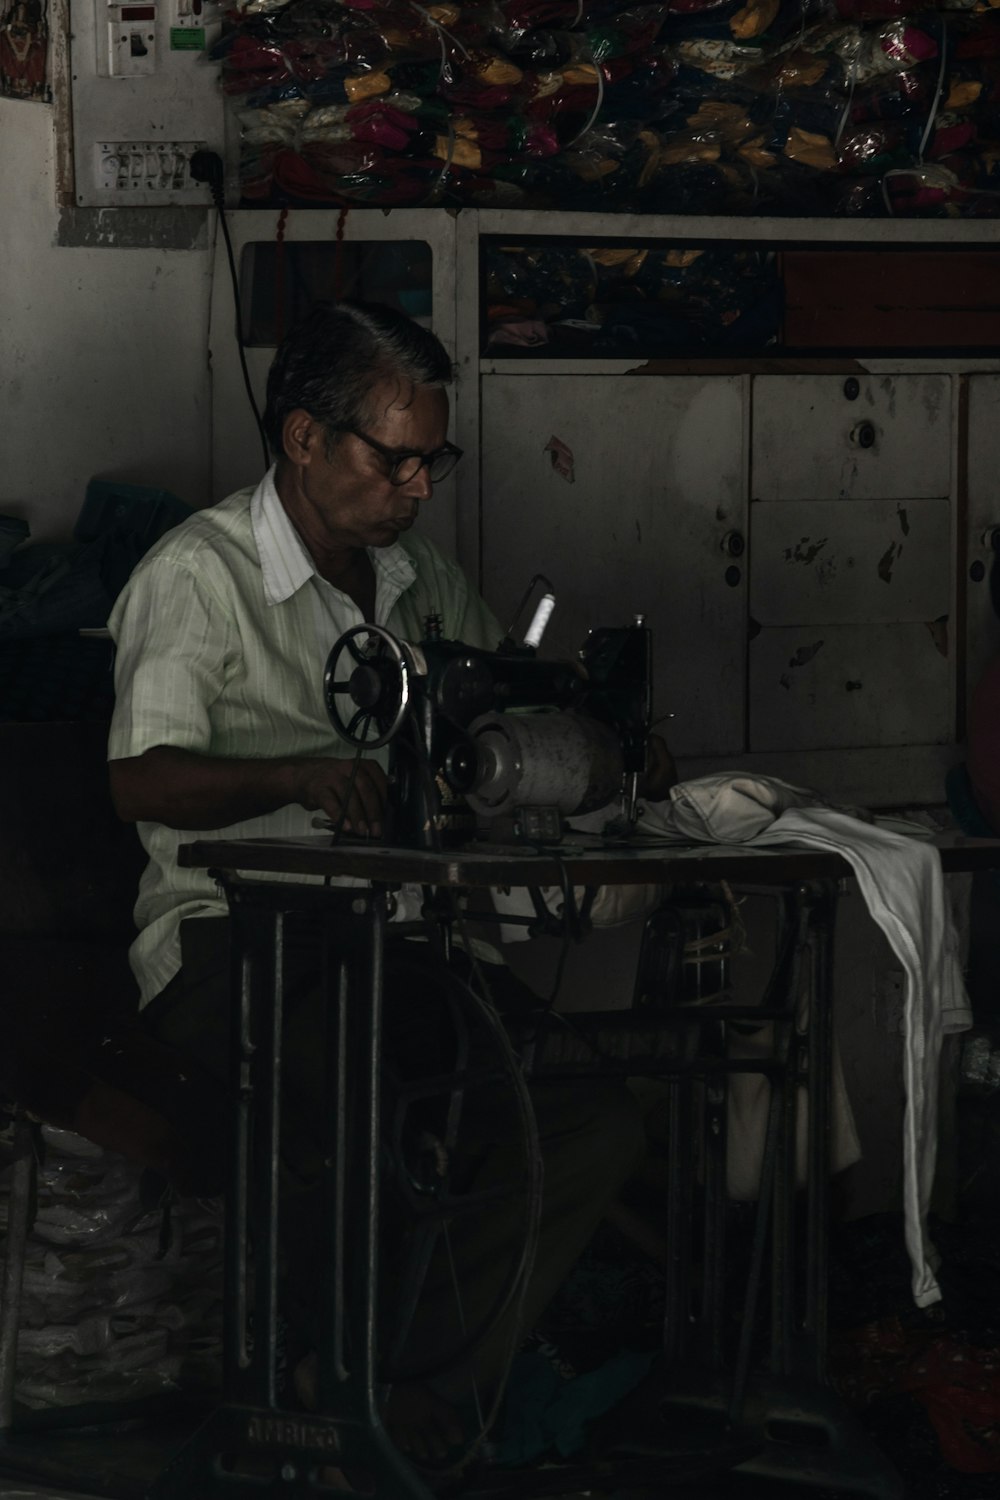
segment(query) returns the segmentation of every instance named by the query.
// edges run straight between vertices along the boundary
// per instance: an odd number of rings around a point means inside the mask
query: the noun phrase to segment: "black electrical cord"
[[[341,798],[341,808],[336,822],[314,821],[313,826],[327,826],[330,831],[331,842],[337,843],[341,838],[355,784],[365,748],[364,743],[359,743],[356,748],[346,789]],[[370,713],[365,719],[362,733],[366,734],[371,721]],[[328,886],[333,883],[334,877],[328,874],[324,879],[324,884]]]
[[[341,807],[336,823],[331,826],[331,840],[335,843],[339,841],[342,836],[343,830],[361,762],[364,756],[364,744],[359,742],[354,755],[351,770],[346,789],[341,798]],[[371,720],[371,714],[364,720],[363,734],[367,734],[367,730]]]
[[[481,962],[476,954],[456,892],[452,889],[450,896],[453,917],[458,927],[480,994],[453,975],[453,979],[480,1007],[480,1013],[487,1019],[508,1067],[519,1107],[526,1157],[528,1196],[525,1207],[526,1229],[518,1260],[508,1284],[511,1295],[496,1303],[478,1339],[486,1339],[510,1308],[510,1331],[501,1372],[488,1413],[480,1416],[481,1431],[447,1467],[433,1474],[436,1484],[460,1477],[475,1457],[495,1423],[505,1398],[507,1383],[522,1333],[523,1310],[537,1248],[542,1207],[543,1171],[533,1107],[519,1059],[513,1049],[494,1001]]]
[[[567,869],[557,853],[547,846],[535,846],[538,851],[555,860],[563,898],[562,941],[552,988],[549,996],[536,1018],[533,1033],[525,1040],[527,1045],[536,1044],[546,1023],[553,1020],[569,1031],[599,1060],[616,1065],[618,1060],[604,1050],[567,1015],[555,1009],[572,943],[582,941],[585,934],[582,927]]]
[[[520,1252],[488,1311],[474,1330],[466,1335],[459,1346],[438,1360],[396,1368],[384,1375],[391,1381],[422,1382],[439,1377],[462,1367],[497,1327],[512,1305],[522,1300],[534,1261],[541,1210],[542,1182],[541,1161],[534,1112],[519,1062],[498,1013],[452,970],[445,966],[440,969],[440,978],[464,1006],[470,1007],[497,1046],[515,1098],[527,1177],[525,1212],[526,1228]]]
[[[542,1170],[534,1112],[521,1065],[490,996],[489,988],[469,940],[465,924],[452,892],[453,909],[473,971],[484,993],[481,997],[447,965],[441,970],[442,977],[464,1003],[470,1005],[497,1045],[514,1094],[520,1126],[527,1180],[525,1234],[519,1255],[491,1307],[471,1334],[467,1334],[459,1347],[440,1360],[418,1368],[392,1371],[392,1380],[425,1381],[460,1368],[497,1327],[513,1303],[520,1310],[534,1261],[541,1213],[542,1191]],[[433,817],[437,790],[428,751],[415,719],[410,718],[414,755],[427,803],[427,814],[434,848],[441,849],[440,832]],[[514,1318],[512,1340],[516,1339],[519,1316]],[[463,1458],[455,1468],[463,1467],[468,1458]]]
[[[270,467],[271,459],[270,450],[260,414],[253,391],[246,359],[242,328],[238,274],[226,215],[224,197],[224,167],[221,157],[213,151],[201,150],[192,153],[188,168],[194,181],[207,183],[218,215],[227,254],[234,302],[236,339],[243,381],[261,441],[265,471]]]
[[[411,715],[409,723],[414,746],[414,757],[422,783],[426,803],[427,827],[434,852],[441,852],[441,831],[434,815],[435,807],[439,795],[428,751],[415,716]]]
[[[563,912],[561,928],[561,944],[552,985],[549,995],[536,1017],[532,1033],[524,1039],[524,1045],[532,1045],[537,1042],[542,1028],[553,1014],[560,993],[569,952],[573,942],[580,942],[583,936],[573,890],[565,864],[551,846],[531,845],[537,853],[544,854],[555,862],[563,899]]]
[[[468,953],[483,990],[482,998],[447,965],[440,970],[440,979],[462,1006],[470,1007],[497,1047],[514,1096],[525,1169],[524,1235],[519,1252],[486,1314],[471,1332],[465,1332],[459,1346],[437,1360],[411,1367],[398,1367],[382,1372],[382,1381],[426,1381],[461,1368],[514,1307],[508,1365],[515,1352],[523,1303],[536,1252],[542,1204],[542,1168],[534,1112],[521,1067],[502,1022],[491,1001],[484,975],[469,945]],[[411,720],[413,754],[427,804],[428,821],[434,848],[441,848],[441,839],[434,815],[437,790],[428,752],[415,721]],[[340,817],[333,829],[334,839],[341,833],[353,784],[364,748],[359,743]],[[495,1410],[474,1444],[447,1473],[456,1473],[463,1469],[480,1444],[496,1414]],[[498,1408],[505,1382],[501,1381],[495,1404]]]

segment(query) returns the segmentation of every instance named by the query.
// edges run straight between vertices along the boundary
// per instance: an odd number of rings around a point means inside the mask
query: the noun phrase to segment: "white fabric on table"
[[[904,974],[904,1076],[906,1099],[903,1123],[903,1188],[905,1237],[912,1268],[912,1290],[917,1306],[926,1307],[941,1299],[934,1271],[938,1259],[926,1227],[936,1162],[939,1059],[943,1035],[969,1029],[972,1016],[963,980],[954,925],[946,898],[940,858],[934,846],[832,807],[817,795],[774,778],[717,774],[678,784],[666,802],[646,805],[642,825],[645,834],[670,842],[698,840],[761,847],[785,846],[818,848],[837,853],[850,863],[869,911],[901,963]]]

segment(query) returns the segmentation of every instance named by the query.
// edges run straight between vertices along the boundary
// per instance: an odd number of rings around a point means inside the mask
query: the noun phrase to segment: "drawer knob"
[[[861,448],[868,449],[874,446],[876,439],[876,430],[873,424],[867,420],[858,424],[851,432],[851,440]]]

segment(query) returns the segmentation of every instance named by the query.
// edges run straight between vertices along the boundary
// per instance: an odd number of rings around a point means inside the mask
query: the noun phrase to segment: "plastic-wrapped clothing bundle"
[[[234,11],[216,53],[240,129],[243,197],[251,203],[405,205],[497,204],[642,212],[890,214],[906,201],[906,212],[994,213],[989,143],[1000,134],[1000,16],[980,0],[919,7],[910,0],[664,0],[659,4],[624,4],[619,0],[472,0],[425,5],[413,0],[247,0]],[[926,191],[906,192],[895,173],[928,169],[948,157],[950,178],[926,176]]]
[[[70,1132],[42,1126],[42,1152],[38,1171],[37,1210],[28,1242],[18,1343],[16,1399],[31,1407],[138,1398],[177,1389],[200,1391],[217,1387],[220,1378],[222,1301],[222,1203],[189,1200],[172,1208],[169,1243],[162,1245],[163,1213],[144,1207],[139,1195],[140,1169]],[[7,1204],[0,1178],[0,1235],[6,1228]]]
[[[720,346],[762,348],[775,338],[782,314],[781,289],[774,257],[765,252],[735,250],[721,246],[656,250],[630,246],[575,249],[489,248],[485,265],[491,346],[514,344],[520,353],[524,345],[569,346],[610,357],[640,353],[653,354]]]

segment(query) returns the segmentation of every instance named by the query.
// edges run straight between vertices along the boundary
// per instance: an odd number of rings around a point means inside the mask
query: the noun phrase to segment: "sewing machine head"
[[[403,642],[378,625],[357,626],[340,637],[329,655],[324,682],[326,705],[335,728],[351,745],[372,749],[388,744],[392,811],[391,840],[409,847],[437,847],[473,839],[485,819],[509,818],[511,836],[531,842],[555,842],[561,835],[563,817],[600,808],[621,795],[623,816],[634,817],[637,782],[644,769],[650,717],[650,634],[641,615],[628,626],[591,629],[575,660],[539,660],[534,646],[516,646],[507,639],[494,653],[442,638],[438,616],[428,616],[421,642]]]

